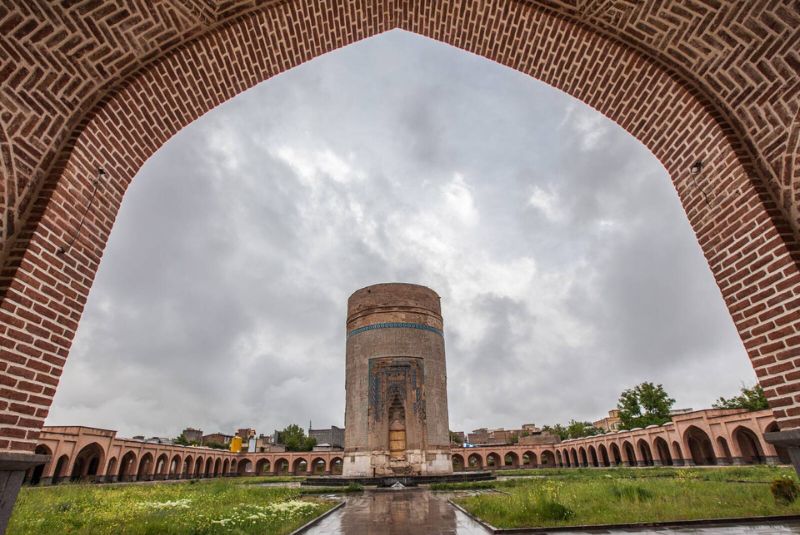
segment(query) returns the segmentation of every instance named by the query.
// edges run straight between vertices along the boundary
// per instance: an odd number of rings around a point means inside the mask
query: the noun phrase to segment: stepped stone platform
[[[406,475],[371,477],[320,476],[306,478],[301,484],[305,486],[346,486],[352,484],[359,484],[365,486],[390,487],[398,483],[406,487],[415,487],[422,484],[466,482],[492,480],[496,479],[493,473],[488,471],[470,471],[468,472],[459,472],[443,475]]]

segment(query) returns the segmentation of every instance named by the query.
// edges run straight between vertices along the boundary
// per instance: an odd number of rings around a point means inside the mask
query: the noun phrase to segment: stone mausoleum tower
[[[391,283],[369,286],[353,293],[348,301],[346,360],[346,391],[344,476],[365,477],[452,474],[449,437],[445,354],[440,298],[432,289],[413,284]]]

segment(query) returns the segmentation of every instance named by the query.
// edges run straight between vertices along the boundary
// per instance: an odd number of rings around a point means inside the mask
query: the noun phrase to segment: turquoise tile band
[[[431,326],[419,323],[393,322],[387,322],[385,323],[378,323],[369,325],[352,330],[347,334],[347,338],[370,330],[390,328],[403,328],[423,330],[431,332],[443,336],[443,332],[441,330]]]

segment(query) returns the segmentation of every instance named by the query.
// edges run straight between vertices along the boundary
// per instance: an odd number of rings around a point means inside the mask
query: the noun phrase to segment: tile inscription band
[[[369,325],[352,330],[347,334],[347,338],[369,330],[389,328],[408,328],[429,331],[437,334],[443,337],[443,332],[435,327],[419,323],[393,322],[388,322],[384,323],[378,323]]]

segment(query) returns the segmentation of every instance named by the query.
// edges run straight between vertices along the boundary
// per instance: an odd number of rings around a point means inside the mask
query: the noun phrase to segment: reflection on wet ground
[[[484,535],[488,532],[482,526],[451,506],[444,495],[437,495],[425,490],[379,490],[366,492],[358,496],[348,496],[344,507],[326,518],[306,533],[317,535],[405,535],[409,534],[442,535]]]
[[[418,489],[401,490],[377,490],[346,496],[346,505],[323,520],[306,533],[313,535],[484,535],[488,532],[482,526],[451,506],[446,500],[453,495]],[[570,531],[559,531],[560,535],[623,533],[652,534],[747,535],[800,534],[800,522],[782,522],[769,524],[751,525],[659,529]]]

